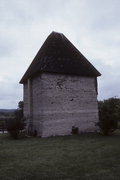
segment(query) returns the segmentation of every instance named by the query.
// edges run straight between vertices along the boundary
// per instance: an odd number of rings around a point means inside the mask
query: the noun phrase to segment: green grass
[[[13,140],[8,137],[8,135],[0,135],[0,180],[40,180],[44,179],[59,180],[77,180],[75,179],[82,180],[120,180],[120,136],[119,132],[108,138],[98,134],[84,134],[77,136],[56,137],[44,138],[26,138],[17,140]]]

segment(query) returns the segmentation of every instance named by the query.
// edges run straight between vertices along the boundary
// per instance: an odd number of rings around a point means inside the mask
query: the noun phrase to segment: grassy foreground
[[[44,179],[59,180],[77,180],[75,179],[82,180],[120,180],[120,134],[117,133],[110,137],[105,137],[101,135],[97,134],[85,134],[77,136],[56,137],[46,138],[27,138],[18,140],[14,140],[10,139],[7,135],[0,135],[0,180],[40,180]]]

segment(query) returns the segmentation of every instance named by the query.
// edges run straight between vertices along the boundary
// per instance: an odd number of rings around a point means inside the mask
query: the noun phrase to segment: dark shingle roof
[[[25,73],[20,82],[20,83],[24,83],[28,78],[31,78],[40,72],[50,72],[55,73],[70,74],[82,76],[89,76],[96,77],[101,75],[89,61],[78,51],[75,47],[63,34],[55,32],[52,32],[48,37],[38,52],[34,59],[30,65],[28,69]]]

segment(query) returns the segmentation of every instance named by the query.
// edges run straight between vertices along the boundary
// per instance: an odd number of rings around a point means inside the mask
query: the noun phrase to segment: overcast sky
[[[99,92],[98,99],[104,99],[115,96],[120,97],[120,27],[120,0],[0,0],[0,109],[7,108],[16,108],[19,101],[23,99],[22,85],[18,84],[21,78],[27,69],[32,60],[47,37],[52,31],[62,32],[96,68],[101,72],[102,76],[98,78]]]

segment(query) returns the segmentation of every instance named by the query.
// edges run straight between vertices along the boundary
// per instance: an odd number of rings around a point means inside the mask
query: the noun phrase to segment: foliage
[[[19,108],[23,110],[24,103],[22,102],[24,101],[19,101],[18,105],[18,109]]]
[[[15,116],[14,111],[16,110],[12,109],[8,110],[10,109],[0,109],[0,130],[3,134],[7,129],[6,128],[6,122],[10,117],[10,119],[14,117]]]
[[[23,104],[21,107],[21,100],[18,105],[19,108],[14,112],[14,117],[10,118],[7,119],[7,131],[9,132],[10,136],[16,139],[17,139],[20,131],[24,129],[25,125],[25,119],[23,117]]]
[[[109,135],[114,131],[117,129],[118,125],[118,121],[120,121],[120,99],[116,98],[111,98],[103,101],[99,101],[98,106],[99,104],[99,122],[98,124],[102,133],[105,135]]]
[[[7,131],[9,132],[10,136],[14,138],[15,139],[17,139],[19,134],[20,130],[23,130],[24,129],[24,125],[25,125],[24,119],[10,118],[7,120]]]
[[[6,129],[6,119],[2,118],[4,119],[0,118],[0,130],[1,132],[2,130],[3,134]]]

